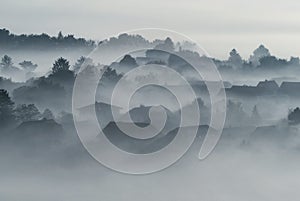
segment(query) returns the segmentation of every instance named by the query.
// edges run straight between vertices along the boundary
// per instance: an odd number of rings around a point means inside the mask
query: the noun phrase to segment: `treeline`
[[[64,36],[60,31],[57,36],[50,36],[44,33],[38,35],[32,34],[28,35],[24,34],[18,35],[11,33],[6,29],[0,29],[0,44],[1,50],[16,50],[29,49],[40,50],[59,49],[78,48],[82,48],[93,49],[96,45],[95,41],[91,40],[87,40],[83,38],[75,38],[74,35],[68,35]]]
[[[6,29],[0,29],[0,50],[3,52],[10,50],[57,50],[61,50],[73,48],[85,49],[89,51],[93,50],[97,45],[101,44],[101,48],[107,48],[115,51],[122,46],[133,46],[137,48],[152,48],[171,52],[176,51],[183,54],[190,54],[189,57],[193,58],[202,56],[190,51],[185,47],[188,43],[191,47],[196,44],[190,44],[187,42],[175,43],[169,38],[162,40],[157,39],[153,41],[149,41],[139,35],[130,35],[125,33],[118,36],[109,38],[98,43],[92,40],[87,40],[83,38],[75,38],[74,35],[64,35],[60,31],[57,36],[50,36],[44,33],[37,35],[32,34],[28,35],[24,34],[18,35],[11,33]],[[300,61],[299,57],[291,57],[288,59],[279,58],[271,54],[269,50],[263,45],[261,45],[253,51],[249,58],[242,58],[236,49],[231,50],[227,60],[221,60],[212,58],[220,70],[243,70],[264,69],[268,70],[275,69],[279,69],[285,67],[300,67]]]
[[[0,88],[0,130],[14,124],[42,119],[54,119],[54,116],[50,109],[46,109],[42,112],[40,112],[38,108],[33,104],[20,104],[16,105],[9,95],[9,93],[5,90]]]
[[[264,45],[260,45],[258,48],[253,51],[252,55],[250,55],[249,59],[243,59],[235,48],[229,54],[229,55],[228,59],[223,61],[215,59],[214,60],[216,64],[220,70],[249,70],[258,69],[273,70],[282,69],[285,67],[299,67],[300,69],[300,61],[299,57],[292,57],[291,56],[289,60],[286,59],[278,58],[270,53],[269,49],[267,49]]]
[[[52,69],[49,75],[36,78],[32,78],[23,83],[13,83],[9,80],[0,77],[0,103],[0,130],[10,126],[17,125],[23,122],[33,121],[45,119],[55,119],[53,113],[59,113],[67,111],[70,111],[73,85],[76,77],[78,73],[88,74],[98,70],[98,66],[94,64],[92,59],[81,56],[73,66],[70,65],[68,60],[61,57],[56,60],[53,64]],[[109,82],[110,84],[115,83],[123,76],[119,74],[115,70],[107,66],[103,75],[102,79],[104,83]],[[80,72],[77,72],[84,62],[88,63],[85,69]],[[16,87],[11,86],[9,85],[16,85]],[[9,94],[8,88],[11,89]]]

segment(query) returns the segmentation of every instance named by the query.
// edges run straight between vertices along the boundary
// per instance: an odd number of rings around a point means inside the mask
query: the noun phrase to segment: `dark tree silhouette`
[[[300,108],[298,107],[296,108],[295,109],[290,111],[288,115],[288,119],[291,124],[296,124],[300,123]]]
[[[61,71],[68,71],[70,67],[69,62],[68,60],[62,57],[60,57],[60,58],[56,60],[54,64],[53,63],[52,72],[53,74],[57,73]]]
[[[59,84],[59,85],[64,87],[67,93],[70,95],[72,92],[73,85],[75,80],[75,76],[73,71],[69,70],[70,67],[69,62],[67,59],[60,57],[62,58],[57,59],[53,65],[52,72],[46,79],[47,81],[55,84]]]
[[[61,30],[58,34],[57,39],[59,40],[63,40],[64,38],[63,33],[62,35],[62,31]]]
[[[53,49],[57,50],[59,48],[72,48],[77,47],[83,50],[92,50],[95,46],[95,42],[91,40],[86,40],[82,38],[75,38],[74,35],[70,35],[64,36],[60,34],[56,37],[52,37],[44,33],[37,35],[32,34],[30,35],[20,34],[22,35],[16,35],[11,33],[5,29],[0,29],[0,45],[2,50],[20,50],[24,49],[47,50]]]
[[[6,90],[2,89],[0,89],[0,109],[1,113],[3,113],[12,112],[14,107],[14,103],[13,102],[9,96],[8,92]]]
[[[259,61],[260,65],[257,67],[264,68],[272,68],[270,69],[274,68],[283,67],[288,65],[288,61],[287,61],[284,59],[279,59],[274,56],[265,56],[267,57],[262,57]]]
[[[14,120],[14,103],[11,99],[7,91],[3,89],[0,89],[0,125],[4,125],[5,126],[10,123]]]
[[[7,55],[3,55],[5,56],[1,59],[1,63],[0,63],[2,68],[5,69],[7,69],[13,66],[12,58]]]
[[[30,121],[37,120],[39,119],[41,114],[40,113],[36,106],[33,104],[25,105],[27,104],[20,104],[22,105],[18,105],[15,111],[15,112],[17,119],[18,120],[24,122]]]
[[[104,70],[101,80],[100,84],[109,82],[110,83],[116,83],[122,78],[122,74],[118,74],[115,69],[112,69],[111,67],[107,67],[102,70]]]

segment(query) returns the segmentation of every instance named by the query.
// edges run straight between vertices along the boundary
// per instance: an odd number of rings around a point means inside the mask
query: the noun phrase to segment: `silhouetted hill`
[[[110,141],[118,147],[124,150],[134,153],[146,153],[153,152],[159,150],[164,147],[169,143],[171,142],[174,137],[175,137],[176,133],[172,132],[165,134],[167,133],[162,133],[162,132],[155,136],[155,137],[147,139],[139,139],[133,138],[127,135],[121,131],[118,127],[115,122],[110,122],[104,129],[103,131],[104,133]],[[136,123],[137,126],[144,127],[148,126],[150,124],[144,123]],[[119,123],[124,125],[122,126],[126,126],[126,125],[130,126],[131,123],[120,122]]]
[[[127,135],[120,130],[115,122],[110,122],[103,131],[107,138],[115,145],[121,149],[134,153],[142,154],[154,152],[159,150],[168,145],[174,138],[177,134],[179,128],[175,128],[167,133],[160,132],[159,134],[152,138],[146,139],[139,139],[133,138]],[[203,140],[206,134],[209,127],[206,125],[198,126],[197,137],[197,143]],[[197,126],[191,126],[189,127],[185,127],[181,128],[183,133],[188,136],[192,130],[193,132]],[[136,123],[137,126],[144,127],[148,126],[150,124],[144,123]],[[131,123],[118,122],[124,125]]]

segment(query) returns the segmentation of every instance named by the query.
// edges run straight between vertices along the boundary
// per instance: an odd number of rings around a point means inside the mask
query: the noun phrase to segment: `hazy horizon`
[[[201,1],[189,0],[184,3],[169,1],[150,1],[142,3],[136,0],[125,1],[115,2],[117,1],[71,0],[62,1],[54,0],[42,0],[44,1],[30,0],[25,2],[13,0],[2,0],[2,5],[0,9],[0,18],[4,20],[0,23],[0,27],[8,29],[12,32],[18,34],[35,34],[46,33],[52,35],[56,35],[60,31],[66,34],[74,34],[78,37],[83,37],[96,40],[102,40],[129,30],[143,28],[159,28],[170,29],[185,34],[200,44],[211,56],[223,59],[227,58],[229,52],[232,48],[236,48],[243,58],[247,59],[252,52],[259,44],[263,44],[271,50],[271,53],[279,57],[288,58],[291,56],[300,56],[300,46],[296,45],[299,40],[300,26],[298,25],[300,2],[295,0],[288,0],[274,3],[268,0],[262,1],[253,1],[249,2],[244,0],[240,1],[236,0],[222,1]]]

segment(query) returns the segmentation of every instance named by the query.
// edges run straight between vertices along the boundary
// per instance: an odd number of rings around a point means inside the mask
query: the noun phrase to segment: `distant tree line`
[[[11,57],[7,55],[4,55],[1,59],[0,66],[0,70],[5,71],[9,71],[10,69],[15,67],[13,61]],[[29,61],[25,60],[21,62],[20,61],[19,66],[20,66],[22,70],[24,70],[28,72],[31,72],[35,70],[38,66],[37,64],[32,63],[32,61]]]
[[[18,35],[10,33],[7,29],[0,29],[0,46],[2,50],[11,50],[34,49],[51,49],[72,48],[76,47],[81,48],[85,48],[92,49],[95,45],[95,41],[89,40],[82,38],[75,38],[74,35],[68,35],[64,36],[60,31],[57,36],[50,36],[44,33],[40,34],[32,34],[28,35],[24,34]]]
[[[248,60],[243,60],[239,53],[238,53],[236,49],[231,50],[228,60],[223,61],[215,59],[214,60],[219,69],[224,70],[250,70],[257,69],[274,70],[281,69],[285,67],[299,67],[300,69],[300,59],[297,57],[291,57],[289,60],[278,58],[272,55],[269,51],[264,45],[260,45],[257,49],[254,50],[252,55],[250,56]]]

